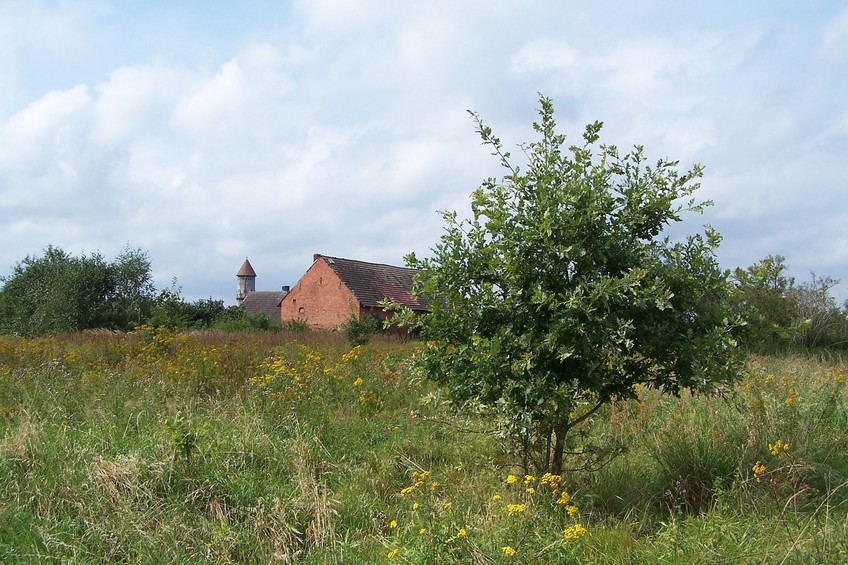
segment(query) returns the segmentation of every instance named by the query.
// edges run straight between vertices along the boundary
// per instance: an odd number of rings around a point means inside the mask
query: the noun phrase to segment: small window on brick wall
[[[298,310],[298,317],[300,318],[304,318],[305,316],[305,309],[302,307],[301,306]]]

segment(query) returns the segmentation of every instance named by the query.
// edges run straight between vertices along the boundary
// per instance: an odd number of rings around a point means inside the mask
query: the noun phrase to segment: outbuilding
[[[428,307],[426,303],[413,297],[411,291],[415,269],[314,254],[312,264],[302,277],[283,298],[280,304],[280,317],[283,324],[293,320],[304,321],[314,329],[337,329],[352,319],[360,320],[370,315],[384,319],[389,315],[379,303],[387,297],[419,313],[428,312]]]

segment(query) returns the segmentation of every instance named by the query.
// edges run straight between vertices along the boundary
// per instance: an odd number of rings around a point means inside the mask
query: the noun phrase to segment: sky
[[[245,0],[238,2],[0,1],[0,275],[10,275],[16,263],[53,245],[75,255],[99,253],[111,260],[127,247],[148,252],[157,289],[176,285],[187,300],[210,298],[235,304],[236,273],[246,257],[257,271],[256,290],[272,290],[298,282],[315,253],[399,265],[409,251],[426,257],[445,227],[439,209],[469,214],[469,194],[485,180],[505,173],[481,141],[467,110],[476,111],[509,150],[536,138],[532,128],[541,93],[553,99],[559,130],[578,141],[586,123],[604,121],[601,140],[624,150],[642,144],[650,161],[667,158],[706,167],[697,198],[715,202],[703,215],[686,217],[680,233],[695,233],[708,223],[725,237],[717,257],[725,268],[746,267],[769,255],[782,255],[797,282],[808,282],[812,272],[846,281],[833,291],[841,303],[848,293],[848,2],[698,1],[587,2],[546,0],[502,1],[305,0],[292,2]]]

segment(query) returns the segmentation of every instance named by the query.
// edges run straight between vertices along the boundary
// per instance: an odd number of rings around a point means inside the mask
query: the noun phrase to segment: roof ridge
[[[345,261],[370,265],[382,266],[387,267],[399,269],[403,269],[417,271],[417,269],[410,267],[393,265],[388,263],[380,263],[355,259],[319,254],[319,257],[326,259],[329,259]]]

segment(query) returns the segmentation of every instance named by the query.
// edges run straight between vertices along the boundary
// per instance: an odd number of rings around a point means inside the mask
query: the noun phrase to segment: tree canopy
[[[125,248],[111,263],[98,253],[75,257],[56,247],[48,246],[41,257],[28,256],[16,265],[11,275],[3,279],[3,285],[0,291],[0,332],[27,335],[55,334],[91,328],[129,329],[148,318],[155,291],[152,281],[151,264],[147,254],[139,249]]]
[[[663,231],[685,212],[699,212],[705,204],[691,198],[703,173],[700,165],[681,173],[678,162],[662,159],[650,166],[640,145],[622,156],[615,146],[600,144],[601,122],[588,124],[579,145],[566,145],[566,136],[557,132],[552,101],[540,96],[540,121],[532,125],[540,138],[521,147],[527,166],[522,171],[489,128],[473,113],[479,134],[506,170],[504,178],[489,178],[471,195],[471,219],[460,219],[456,212],[443,212],[446,227],[430,258],[407,257],[408,265],[419,269],[415,292],[432,304],[432,311],[414,322],[410,312],[398,311],[399,318],[417,325],[426,345],[418,360],[429,377],[448,386],[455,401],[497,412],[525,444],[535,446],[536,466],[560,473],[568,433],[610,400],[634,397],[639,384],[677,395],[684,389],[708,393],[740,377],[740,357],[733,338],[728,299],[728,273],[719,268],[715,255],[721,237],[712,228],[674,242]]]

